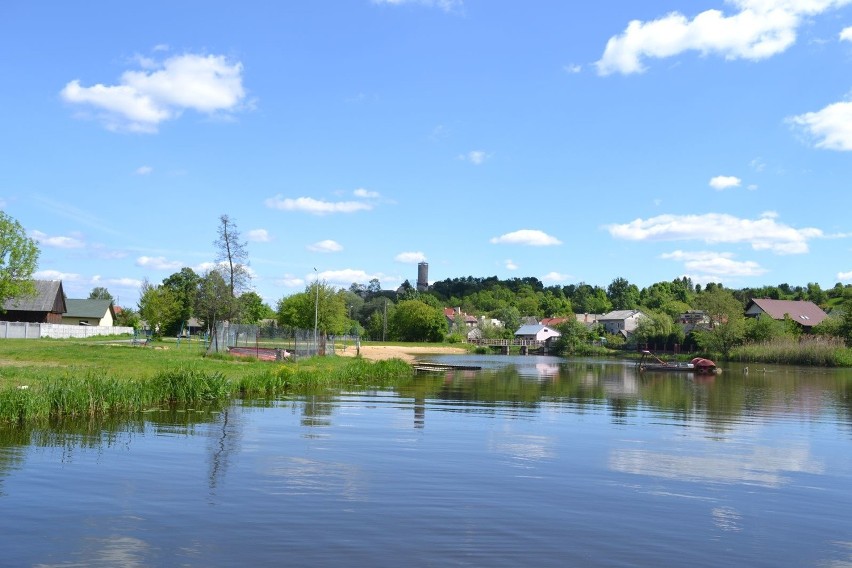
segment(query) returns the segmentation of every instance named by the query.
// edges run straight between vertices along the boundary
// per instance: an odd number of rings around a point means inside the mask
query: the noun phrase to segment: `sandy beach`
[[[360,351],[361,356],[367,359],[374,360],[380,360],[396,358],[401,359],[409,363],[415,361],[418,355],[449,354],[464,354],[468,352],[465,349],[445,346],[390,346],[384,345],[380,346],[362,345]],[[341,349],[336,350],[336,355],[349,356],[356,356],[356,351],[353,345],[349,345],[345,351]]]

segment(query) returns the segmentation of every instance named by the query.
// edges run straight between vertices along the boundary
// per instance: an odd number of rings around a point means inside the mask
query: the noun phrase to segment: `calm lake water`
[[[753,366],[747,375],[739,365],[725,365],[722,375],[706,378],[675,374],[637,374],[631,363],[570,360],[545,357],[435,357],[439,361],[480,365],[484,370],[422,375],[396,390],[338,393],[264,401],[239,401],[225,408],[151,412],[131,421],[66,424],[50,431],[0,429],[0,565],[5,566],[544,566],[755,566],[836,567],[852,565],[852,371]]]

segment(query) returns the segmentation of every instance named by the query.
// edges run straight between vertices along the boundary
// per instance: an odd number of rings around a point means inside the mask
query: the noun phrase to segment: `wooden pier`
[[[421,372],[443,372],[461,370],[481,370],[481,366],[448,364],[416,361],[412,365],[415,370]]]

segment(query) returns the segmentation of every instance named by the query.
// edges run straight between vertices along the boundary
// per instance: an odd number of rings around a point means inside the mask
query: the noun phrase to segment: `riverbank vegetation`
[[[0,344],[0,425],[146,412],[175,405],[197,406],[235,398],[262,398],[291,393],[304,393],[333,389],[382,387],[413,377],[412,367],[400,360],[368,361],[362,358],[340,357],[310,358],[294,362],[275,363],[221,356],[208,357],[196,346],[161,345],[157,348],[144,348],[101,341],[52,340],[2,340]]]

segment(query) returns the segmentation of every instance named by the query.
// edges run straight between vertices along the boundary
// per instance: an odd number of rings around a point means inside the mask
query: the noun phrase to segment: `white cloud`
[[[68,249],[82,248],[86,245],[79,236],[50,236],[38,230],[34,230],[30,232],[30,237],[43,246],[55,248]]]
[[[839,35],[839,39],[842,41],[852,41],[852,27],[846,27],[841,31]]]
[[[734,187],[739,187],[742,181],[740,178],[733,176],[716,176],[710,179],[709,185],[713,188],[719,191]]]
[[[32,274],[35,279],[46,280],[58,280],[74,282],[81,281],[81,275],[74,273],[69,273],[52,270],[44,270],[40,271],[37,271]]]
[[[475,165],[481,165],[491,157],[485,151],[475,150],[459,156],[459,159],[470,162]]]
[[[357,197],[367,199],[375,199],[380,197],[380,194],[377,192],[369,190],[363,188],[359,188],[354,190],[353,194]]]
[[[328,253],[339,252],[343,250],[343,246],[333,240],[323,240],[307,246],[307,250],[315,252]]]
[[[694,252],[686,252],[678,250],[671,253],[662,254],[660,258],[682,262],[688,271],[697,271],[707,275],[728,277],[733,276],[758,276],[763,274],[767,271],[754,261],[736,261],[732,253],[706,251]]]
[[[187,108],[206,114],[214,114],[235,111],[246,96],[242,83],[242,66],[240,62],[231,63],[224,56],[185,54],[166,59],[161,64],[145,58],[139,61],[142,70],[125,71],[122,75],[118,85],[96,84],[90,87],[82,86],[79,80],[74,80],[65,85],[60,94],[69,103],[93,107],[109,130],[154,133],[161,122],[177,118]]]
[[[128,278],[110,278],[103,280],[98,280],[102,285],[113,286],[137,289],[141,287],[143,281],[138,279]]]
[[[368,203],[352,201],[333,202],[323,201],[308,197],[300,197],[295,199],[289,198],[283,198],[280,194],[274,197],[266,199],[265,203],[267,207],[285,211],[302,211],[317,215],[322,215],[338,213],[352,213],[366,210],[370,210],[374,207]]]
[[[416,252],[412,251],[413,252],[402,252],[395,256],[394,260],[397,262],[411,264],[418,263],[426,261],[426,257],[424,253],[417,251]]]
[[[766,165],[764,161],[759,157],[757,157],[750,161],[749,165],[753,170],[757,172],[761,172],[765,169]]]
[[[837,279],[842,282],[852,282],[852,271],[847,271],[849,272],[841,272],[837,274]]]
[[[138,168],[137,168],[134,173],[136,175],[143,176],[151,174],[153,172],[153,168],[149,166],[142,166]]]
[[[646,219],[639,219],[623,224],[613,224],[605,227],[614,238],[636,241],[674,241],[693,240],[708,243],[750,243],[754,250],[770,250],[777,254],[798,254],[808,252],[808,240],[824,237],[823,231],[815,228],[795,229],[776,220],[777,214],[768,211],[756,219],[741,219],[728,214],[674,215],[662,215]]]
[[[556,283],[563,282],[573,279],[570,275],[560,273],[552,271],[542,277],[542,282],[549,282]]]
[[[135,265],[156,270],[174,270],[179,269],[185,265],[180,261],[169,261],[162,257],[154,257],[142,256],[136,259]]]
[[[700,13],[691,20],[679,12],[672,12],[658,19],[645,22],[637,20],[630,21],[623,33],[608,40],[603,56],[596,63],[599,75],[640,73],[646,69],[642,61],[647,58],[668,58],[687,51],[696,51],[703,55],[719,55],[728,60],[744,59],[755,61],[765,59],[783,52],[795,43],[798,29],[808,17],[849,4],[851,0],[729,0],[729,4],[739,11],[729,16],[719,10],[711,9]]]
[[[563,244],[558,239],[539,230],[523,229],[496,237],[490,239],[491,244],[516,244],[532,246],[550,246]]]
[[[254,242],[271,242],[272,238],[266,229],[253,229],[248,232],[247,235],[248,240]]]
[[[852,102],[838,102],[829,105],[819,111],[806,113],[788,118],[788,121],[815,141],[813,145],[817,148],[841,151],[852,151]]]
[[[568,73],[571,74],[576,74],[581,72],[582,70],[582,66],[578,64],[568,64],[563,66],[563,70]]]
[[[306,281],[304,279],[288,274],[283,277],[279,279],[274,280],[274,283],[276,286],[280,286],[288,288],[299,288],[305,285]]]
[[[376,4],[398,6],[409,4],[420,5],[428,7],[436,7],[446,12],[451,12],[459,10],[463,7],[463,0],[372,0],[372,3]]]
[[[390,278],[382,274],[371,274],[362,270],[352,269],[344,269],[342,270],[331,270],[319,272],[318,274],[312,273],[308,274],[305,278],[306,282],[312,282],[316,277],[321,281],[347,288],[354,282],[366,283],[375,278],[381,281],[386,281]]]
[[[519,267],[515,262],[510,259],[507,259],[504,264],[504,265],[507,270],[514,271],[518,269]]]

